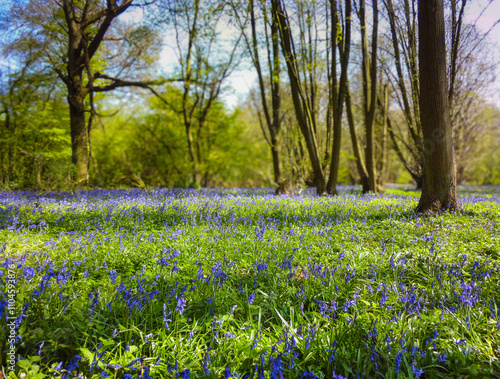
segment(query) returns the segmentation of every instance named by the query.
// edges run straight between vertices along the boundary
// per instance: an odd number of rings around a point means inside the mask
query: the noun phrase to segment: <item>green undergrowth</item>
[[[382,195],[362,195],[351,189],[334,198],[309,195],[274,197],[266,190],[207,190],[99,191],[63,194],[2,193],[0,205],[1,276],[2,315],[0,338],[1,364],[12,378],[79,377],[145,378],[198,377],[312,378],[355,377],[407,378],[490,377],[500,376],[500,200],[496,191],[466,191],[461,194],[461,210],[424,218],[413,212],[418,200],[418,192],[394,189]],[[6,318],[11,310],[16,322],[16,366],[8,371],[9,325]],[[15,308],[7,308],[9,283],[15,283]]]

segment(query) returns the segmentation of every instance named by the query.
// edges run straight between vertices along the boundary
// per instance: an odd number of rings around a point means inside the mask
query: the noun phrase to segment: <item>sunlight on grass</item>
[[[500,374],[500,225],[500,198],[497,191],[464,190],[460,198],[462,211],[425,219],[413,213],[419,194],[413,190],[392,189],[383,195],[362,195],[349,186],[337,197],[315,197],[309,191],[299,196],[273,197],[271,190],[105,190],[37,195],[29,192],[0,193],[1,270],[0,275],[1,323],[0,346],[4,363],[8,349],[8,316],[15,316],[16,354],[21,357],[11,378],[78,377],[92,378],[245,377],[271,378],[414,377],[496,376]],[[15,308],[8,308],[8,274],[15,272]]]

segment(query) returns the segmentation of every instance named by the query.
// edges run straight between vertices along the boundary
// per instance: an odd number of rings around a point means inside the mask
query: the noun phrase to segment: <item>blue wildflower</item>
[[[118,276],[116,271],[114,270],[110,270],[108,274],[108,275],[114,285],[116,282],[116,280]]]
[[[395,372],[396,376],[397,374],[400,370],[400,366],[402,358],[402,355],[403,351],[401,350],[400,349],[397,355],[396,354],[395,363]]]
[[[207,350],[204,357],[204,361],[203,365],[204,375],[209,375],[210,371],[209,364],[210,361],[211,363],[212,359],[210,359],[210,354],[208,350]]]
[[[319,375],[318,377],[313,371],[307,372],[309,371],[304,371],[300,377],[300,379],[319,379]]]
[[[447,358],[447,356],[445,352],[443,350],[442,355],[441,353],[438,357],[438,361],[441,362],[446,362]]]
[[[171,311],[167,312],[169,313],[167,315],[166,307],[167,307],[165,303],[163,305],[163,318],[165,325],[165,327],[168,332],[169,328],[169,324],[171,321],[172,320],[167,317],[171,314]]]
[[[347,379],[347,378],[339,374],[336,374],[334,369],[332,376],[332,379]]]
[[[271,378],[278,378],[283,379],[284,367],[283,368],[284,365],[282,361],[282,354],[280,354],[275,358],[271,357],[269,363],[271,372],[270,373]]]
[[[256,296],[254,292],[249,296],[249,297],[247,301],[248,301],[248,304],[253,304],[254,301]]]
[[[181,316],[184,311],[186,305],[186,301],[183,293],[182,293],[177,296],[176,297],[177,303],[176,310]]]
[[[412,365],[412,370],[416,377],[416,378],[420,378],[420,376],[424,373],[423,369],[419,369],[414,365]]]

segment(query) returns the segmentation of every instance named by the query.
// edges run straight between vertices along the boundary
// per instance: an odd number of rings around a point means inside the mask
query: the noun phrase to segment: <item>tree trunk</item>
[[[350,53],[351,33],[351,0],[346,0],[346,21],[344,33],[345,38],[340,42],[339,46],[341,69],[340,80],[337,82],[336,73],[336,39],[338,34],[337,25],[339,25],[338,9],[335,1],[331,1],[331,11],[332,31],[331,35],[332,55],[331,69],[332,81],[330,88],[330,101],[332,105],[333,119],[333,138],[331,160],[329,178],[326,189],[329,194],[337,194],[337,183],[340,160],[342,122],[343,106],[347,91],[347,71]]]
[[[282,8],[280,0],[272,0],[273,14],[277,19],[281,40],[282,50],[285,56],[293,103],[298,123],[305,140],[312,166],[317,194],[322,195],[325,191],[325,176],[322,168],[316,136],[313,129],[314,122],[311,117],[311,110],[308,106],[303,93],[303,88],[300,81],[297,60],[293,47],[292,35],[290,31],[290,27],[287,16]]]
[[[423,175],[415,177],[412,178],[415,180],[415,189],[420,190],[422,189],[423,185]]]
[[[424,172],[422,194],[415,212],[424,213],[433,213],[448,209],[457,209],[456,186],[456,178],[453,143],[447,89],[448,91],[446,65],[445,30],[443,0],[420,0],[418,4],[419,24],[420,105],[423,137],[424,137]]]
[[[190,186],[194,188],[199,188],[200,186],[199,169],[194,148],[194,143],[191,130],[191,124],[189,123],[186,127],[186,132],[188,147],[189,157],[191,162],[192,170],[191,174],[192,178],[191,181]]]
[[[365,1],[361,0],[359,13],[361,24],[362,48],[363,57],[362,61],[363,83],[364,110],[365,116],[365,126],[366,146],[365,151],[366,167],[368,178],[369,190],[373,192],[377,192],[377,178],[375,162],[374,133],[374,124],[376,104],[377,78],[377,49],[378,27],[378,0],[373,0],[373,25],[372,40],[371,57],[369,52],[368,45],[367,29],[365,11]]]
[[[281,194],[285,192],[285,182],[282,176],[281,170],[280,153],[279,136],[281,128],[281,99],[280,76],[280,62],[279,39],[279,33],[278,22],[275,14],[273,13],[271,27],[272,61],[269,65],[271,76],[271,82],[272,122],[269,126],[271,136],[272,150],[275,180],[277,186],[276,193]]]
[[[388,88],[387,83],[384,87],[384,105],[382,109],[382,121],[381,125],[380,148],[380,158],[379,163],[377,167],[378,176],[377,181],[377,192],[384,192],[385,177],[386,173],[387,165],[387,129],[388,107]]]
[[[420,172],[423,165],[423,148],[421,130],[421,124],[419,100],[418,69],[416,63],[417,59],[415,27],[416,21],[413,16],[412,8],[414,9],[415,0],[411,4],[406,0],[404,1],[404,5],[407,28],[407,32],[403,38],[398,35],[404,31],[398,27],[397,20],[392,0],[385,1],[388,13],[388,17],[391,33],[391,38],[394,51],[394,57],[397,75],[397,85],[392,86],[398,89],[401,97],[401,108],[404,113],[411,140],[414,146],[409,148],[410,144],[403,141],[403,137],[401,137],[403,143],[407,148],[415,163],[412,169],[401,153],[394,137],[394,133],[389,122],[388,125],[390,136],[393,142],[399,158],[408,172],[414,179],[417,183],[421,183],[422,179],[420,174],[415,178],[416,172]],[[406,48],[400,49],[400,38],[409,41]],[[411,78],[409,92],[405,83],[407,75]],[[403,70],[403,63],[407,70],[407,74]]]
[[[358,138],[354,118],[352,107],[352,102],[349,88],[348,86],[346,93],[346,109],[348,118],[348,122],[351,138],[354,155],[356,159],[356,164],[360,177],[362,188],[362,192],[365,193],[369,192],[369,180],[368,175],[365,164]]]
[[[274,174],[274,180],[277,187],[275,193],[277,194],[281,194],[285,192],[284,183],[282,179],[281,171],[280,156],[280,150],[279,141],[278,137],[272,129],[270,129],[271,139],[271,148],[273,164]]]
[[[88,170],[89,166],[87,126],[85,116],[85,110],[84,101],[86,94],[82,93],[82,89],[81,76],[76,75],[72,78],[73,85],[68,85],[68,99],[70,111],[71,142],[72,144],[72,161],[76,169],[76,177],[75,177],[77,186],[84,186],[88,184],[89,174]]]
[[[280,60],[278,23],[276,14],[271,14],[271,41],[266,34],[266,44],[268,55],[268,67],[270,76],[271,102],[272,115],[269,109],[266,96],[266,90],[259,55],[256,20],[254,6],[254,0],[249,0],[250,14],[250,22],[252,34],[252,41],[251,45],[247,42],[249,47],[252,60],[257,72],[261,101],[266,122],[267,127],[270,135],[270,144],[273,162],[274,180],[276,187],[275,194],[281,194],[285,192],[285,185],[281,171],[280,152],[279,137],[281,126],[280,112],[281,108],[280,77]]]

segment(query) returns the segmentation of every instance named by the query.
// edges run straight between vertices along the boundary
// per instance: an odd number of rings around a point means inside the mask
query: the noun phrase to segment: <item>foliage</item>
[[[104,129],[96,129],[93,134],[94,142],[93,152],[94,158],[95,184],[101,186],[128,186],[132,185],[149,186],[186,187],[190,185],[191,164],[189,157],[185,131],[180,110],[183,99],[182,91],[170,85],[162,96],[169,104],[151,97],[146,105],[146,110],[132,115],[125,112],[118,118],[106,120]],[[253,134],[248,122],[238,110],[230,111],[218,100],[211,107],[206,118],[206,124],[200,134],[200,151],[203,164],[199,167],[201,174],[201,185],[205,187],[226,186],[260,186],[268,184],[267,165],[267,152],[259,136]]]
[[[20,71],[2,77],[0,96],[3,111],[0,117],[0,182],[3,187],[12,189],[21,188],[51,188],[66,184],[66,180],[71,170],[71,154],[69,130],[69,116],[67,112],[67,106],[62,99],[57,88],[44,88],[49,77],[34,72],[39,67],[29,64]]]
[[[344,187],[338,197],[315,197],[310,190],[299,196],[273,196],[271,190],[105,190],[62,193],[5,192],[0,194],[0,237],[3,243],[0,276],[2,355],[6,348],[7,280],[14,270],[17,293],[15,310],[17,334],[23,339],[15,345],[21,358],[10,378],[26,375],[99,378],[236,377],[243,375],[274,378],[375,377],[416,377],[499,376],[500,300],[499,188],[466,188],[460,198],[462,210],[425,219],[413,213],[419,193],[402,189],[391,190],[385,195],[360,195],[355,187]]]

